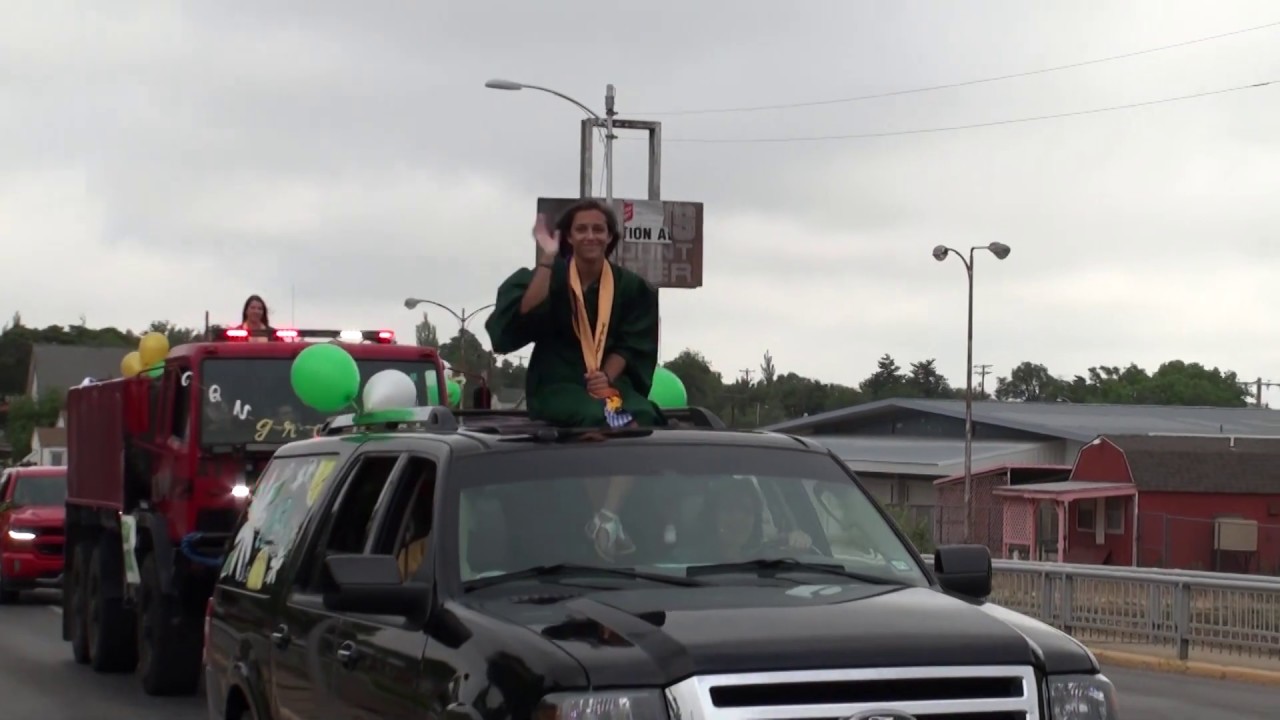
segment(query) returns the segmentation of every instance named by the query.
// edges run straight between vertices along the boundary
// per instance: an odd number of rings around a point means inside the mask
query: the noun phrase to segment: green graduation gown
[[[526,400],[530,417],[561,427],[607,427],[603,401],[588,395],[584,378],[586,370],[580,344],[573,328],[567,261],[562,258],[555,260],[547,300],[524,316],[518,309],[534,274],[528,267],[515,271],[498,289],[495,308],[485,324],[494,352],[501,354],[514,352],[529,344],[534,344],[526,378]],[[653,426],[665,423],[660,411],[648,398],[657,362],[659,304],[657,291],[637,274],[613,264],[614,298],[604,357],[617,354],[625,360],[625,371],[612,383],[621,395],[623,407],[640,426]],[[593,328],[597,318],[599,291],[597,282],[583,290],[588,317]]]

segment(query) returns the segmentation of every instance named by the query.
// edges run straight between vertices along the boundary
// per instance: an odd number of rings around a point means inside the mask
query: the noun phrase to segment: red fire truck
[[[160,373],[86,384],[70,391],[67,398],[68,457],[62,639],[70,641],[75,660],[100,672],[136,672],[145,691],[153,695],[189,694],[197,690],[202,656],[203,611],[222,563],[224,547],[259,473],[279,445],[312,435],[326,417],[302,404],[291,390],[291,361],[313,340],[338,341],[356,359],[363,380],[384,369],[399,369],[415,380],[419,404],[427,405],[427,385],[446,386],[436,349],[396,344],[391,331],[341,331],[278,330],[268,343],[233,328],[214,341],[181,345],[171,350]]]

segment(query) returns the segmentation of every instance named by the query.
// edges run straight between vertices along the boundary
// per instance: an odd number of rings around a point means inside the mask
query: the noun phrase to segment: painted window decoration
[[[332,456],[279,458],[271,463],[259,481],[245,522],[237,533],[222,570],[221,577],[227,578],[251,591],[259,591],[273,584],[280,569],[289,556],[310,508],[318,500],[336,468],[337,458]]]

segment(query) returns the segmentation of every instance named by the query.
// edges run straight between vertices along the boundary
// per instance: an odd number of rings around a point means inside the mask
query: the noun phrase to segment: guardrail
[[[993,560],[994,572],[992,602],[1039,619],[1087,642],[1146,645],[1171,651],[1185,661],[1194,653],[1207,653],[1219,660],[1232,657],[1265,662],[1280,662],[1280,577],[1007,560]]]

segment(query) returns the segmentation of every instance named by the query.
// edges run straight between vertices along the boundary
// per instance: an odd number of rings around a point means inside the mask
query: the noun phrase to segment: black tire
[[[133,613],[126,608],[119,593],[110,592],[109,582],[120,582],[123,573],[121,551],[111,543],[111,536],[106,536],[94,549],[88,570],[87,597],[87,618],[90,665],[98,673],[120,673],[132,671],[136,664],[135,625]]]
[[[75,545],[72,557],[72,566],[69,573],[64,578],[64,591],[63,607],[65,621],[69,630],[68,636],[75,662],[82,665],[90,663],[90,653],[88,623],[88,575],[87,570],[92,560],[91,546],[81,541]]]
[[[159,575],[153,554],[143,561],[141,568],[141,581],[137,596],[137,637],[138,659],[136,673],[145,692],[153,696],[191,695],[197,692],[202,670],[202,629],[189,618],[183,617],[180,605],[175,598],[164,595],[161,591]]]
[[[8,604],[16,602],[19,599],[20,593],[18,589],[7,587],[4,579],[2,567],[0,569],[0,604]]]

